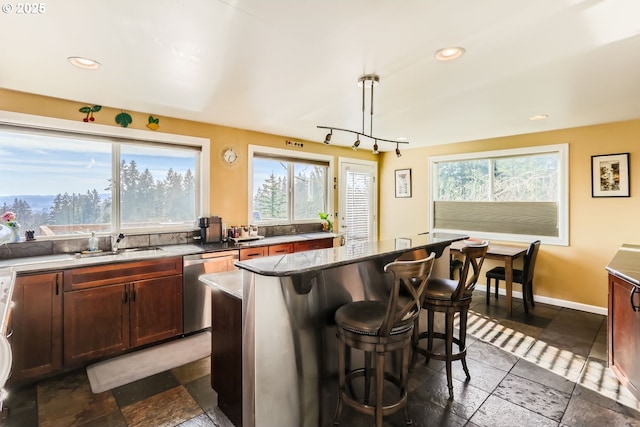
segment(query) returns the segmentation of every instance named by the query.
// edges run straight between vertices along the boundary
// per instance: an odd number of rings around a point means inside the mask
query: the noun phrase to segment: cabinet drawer
[[[71,269],[64,272],[64,291],[70,291],[133,281],[182,274],[182,257],[169,257],[151,260],[104,264],[104,265],[84,267]]]
[[[268,254],[268,248],[265,246],[261,247],[249,248],[240,249],[240,260],[242,261],[269,255]]]
[[[286,254],[295,252],[294,251],[294,247],[293,243],[289,243],[285,244],[271,245],[268,248],[268,255]]]
[[[308,240],[310,241],[295,242],[294,247],[295,252],[298,252],[318,249],[329,248],[333,247],[333,238],[325,238],[327,239]]]

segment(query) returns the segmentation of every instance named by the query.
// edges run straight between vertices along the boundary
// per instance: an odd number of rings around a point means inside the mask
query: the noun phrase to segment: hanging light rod
[[[365,74],[358,79],[358,86],[362,87],[362,131],[357,131],[329,126],[317,126],[317,128],[330,130],[329,131],[325,138],[324,144],[330,144],[333,131],[338,131],[350,133],[357,135],[356,140],[352,146],[355,151],[360,144],[360,137],[362,136],[374,140],[374,154],[377,154],[378,145],[378,141],[386,142],[396,144],[396,152],[399,157],[399,148],[398,144],[408,144],[410,141],[402,140],[394,140],[377,137],[373,135],[373,109],[374,87],[378,85],[380,79],[377,74]],[[369,122],[370,126],[369,133],[365,133],[365,109],[366,89],[370,88],[370,108],[369,106],[370,120]]]

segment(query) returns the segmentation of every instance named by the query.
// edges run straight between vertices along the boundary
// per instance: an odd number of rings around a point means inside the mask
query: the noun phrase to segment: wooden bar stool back
[[[452,361],[461,360],[468,381],[470,377],[466,362],[466,331],[468,310],[472,297],[472,293],[478,281],[489,243],[485,240],[482,244],[463,247],[461,252],[464,256],[464,261],[459,280],[455,280],[440,278],[430,278],[423,296],[422,307],[427,310],[427,332],[420,332],[417,324],[414,330],[414,350],[426,357],[426,364],[431,359],[442,360],[446,362],[447,381],[449,392],[449,398],[453,400]],[[445,332],[434,331],[435,312],[445,313]],[[445,340],[445,352],[441,353],[433,351],[433,338]],[[456,313],[459,313],[459,336],[454,338],[454,318]],[[427,339],[427,349],[419,347],[419,341]],[[458,352],[453,353],[453,343],[458,345]]]
[[[386,265],[384,271],[393,275],[393,285],[387,301],[358,301],[345,304],[338,309],[335,314],[338,342],[339,396],[333,424],[338,424],[344,403],[362,413],[374,416],[376,426],[381,427],[385,416],[404,408],[406,423],[411,424],[407,408],[407,380],[414,323],[421,309],[421,299],[433,266],[436,253],[432,253],[426,258],[415,260],[397,260]],[[356,349],[364,352],[364,367],[347,371],[346,356],[350,354],[351,349]],[[385,372],[385,355],[401,350],[401,368],[399,373]],[[385,380],[396,386],[400,392],[399,399],[393,402],[383,402],[384,384]],[[364,392],[361,400],[348,391],[354,390],[352,380],[358,377],[364,377]],[[373,403],[370,396],[370,384],[372,375],[375,379],[375,391]],[[371,370],[373,354],[375,354],[375,371]]]

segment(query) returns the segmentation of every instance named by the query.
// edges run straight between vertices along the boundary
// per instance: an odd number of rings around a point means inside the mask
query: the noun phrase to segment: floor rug
[[[86,369],[93,393],[100,393],[147,377],[200,359],[209,356],[211,352],[211,335],[208,330],[194,335],[124,355],[90,365]]]

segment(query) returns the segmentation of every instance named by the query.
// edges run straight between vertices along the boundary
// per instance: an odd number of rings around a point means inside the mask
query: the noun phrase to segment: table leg
[[[513,275],[513,260],[510,258],[505,259],[505,269],[506,303],[507,315],[512,317],[512,297]]]

